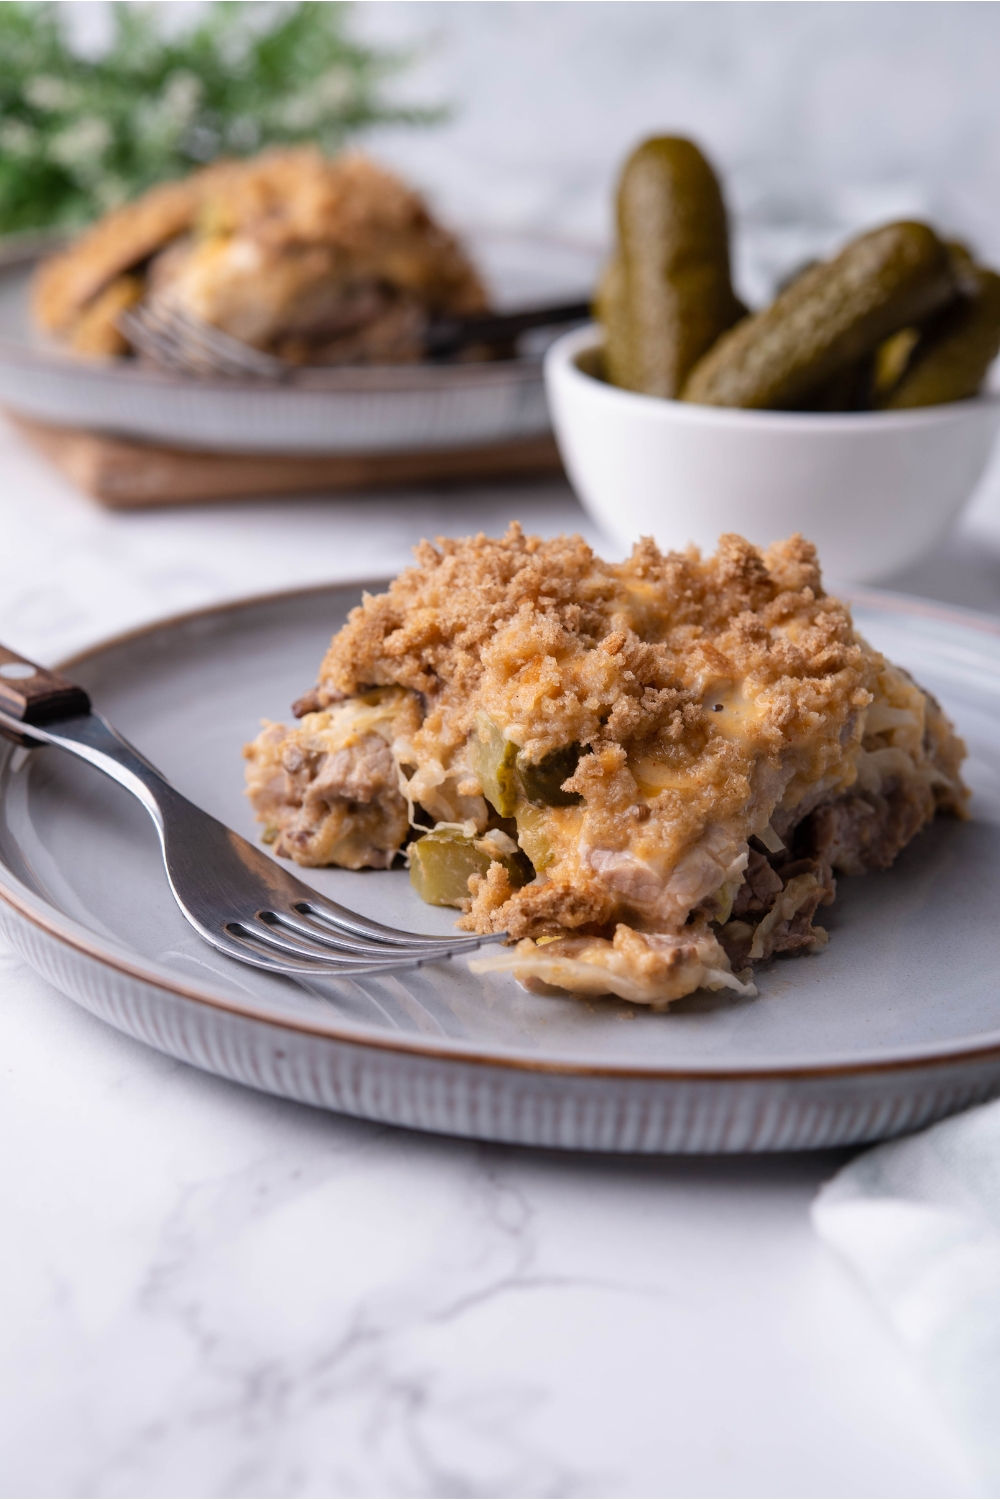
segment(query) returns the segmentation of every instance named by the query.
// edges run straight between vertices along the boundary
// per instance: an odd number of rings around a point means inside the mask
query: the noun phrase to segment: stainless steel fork
[[[88,762],[131,792],[149,812],[159,835],[168,881],[181,912],[204,939],[229,957],[278,974],[306,977],[371,974],[424,964],[473,950],[495,937],[469,936],[446,938],[404,932],[366,918],[321,896],[235,832],[185,798],[92,707],[87,693],[81,688],[0,646],[0,734],[23,746],[54,745]]]

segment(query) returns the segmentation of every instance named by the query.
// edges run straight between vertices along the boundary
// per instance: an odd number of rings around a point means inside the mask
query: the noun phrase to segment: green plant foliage
[[[8,0],[0,5],[0,233],[83,223],[158,181],[178,176],[218,156],[246,156],[268,144],[314,141],[324,149],[335,150],[356,129],[378,123],[426,124],[442,117],[442,110],[394,108],[384,97],[383,82],[406,65],[409,56],[371,49],[349,39],[346,4],[334,3],[271,4],[221,0],[197,12],[196,23],[177,35],[166,35],[157,5],[113,4],[111,44],[97,58],[82,58],[70,43],[65,5]]]

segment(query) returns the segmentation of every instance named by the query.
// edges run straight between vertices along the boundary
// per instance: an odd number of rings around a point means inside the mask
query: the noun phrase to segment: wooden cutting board
[[[200,452],[159,446],[76,428],[51,426],[8,412],[7,416],[19,432],[76,485],[107,507],[121,509],[298,495],[476,479],[480,480],[560,472],[561,466],[554,439],[549,435],[489,446],[400,454],[282,455]]]

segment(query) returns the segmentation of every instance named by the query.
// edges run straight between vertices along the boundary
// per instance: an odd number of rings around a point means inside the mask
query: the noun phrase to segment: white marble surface
[[[162,1058],[94,1021],[4,953],[0,953],[0,1493],[8,1495],[974,1495],[977,1484],[943,1417],[857,1286],[814,1238],[807,1217],[812,1194],[843,1157],[832,1155],[733,1161],[648,1161],[571,1158],[409,1136],[260,1097]],[[71,489],[4,428],[0,432],[0,639],[49,661],[112,630],[225,596],[398,566],[419,534],[502,526],[513,513],[544,532],[584,523],[572,496],[559,484],[127,515],[105,514]],[[945,589],[987,605],[1000,599],[1000,571],[978,540],[974,567],[958,545],[948,553]]]
[[[977,1482],[933,1400],[860,1289],[811,1233],[808,1204],[842,1156],[674,1162],[569,1158],[406,1135],[260,1097],[167,1060],[100,1025],[0,950],[0,1493],[13,1496],[975,1495]],[[382,4],[360,9],[363,30],[424,47],[408,89],[456,105],[451,126],[422,136],[383,135],[373,144],[414,174],[454,216],[602,238],[615,164],[640,134],[662,128],[695,132],[723,167],[740,223],[738,265],[745,290],[760,296],[786,264],[857,226],[899,213],[929,212],[1000,260],[995,110],[1000,8],[994,5]],[[227,596],[397,568],[419,535],[501,527],[513,513],[544,533],[585,523],[564,485],[219,507],[167,514],[107,515],[83,499],[0,426],[0,639],[49,662],[111,631]],[[1000,473],[993,474],[953,543],[896,585],[1000,613]]]

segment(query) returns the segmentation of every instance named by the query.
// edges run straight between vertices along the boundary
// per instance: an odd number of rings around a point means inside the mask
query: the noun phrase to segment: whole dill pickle
[[[898,410],[946,403],[971,398],[977,393],[990,365],[1000,349],[1000,275],[976,266],[969,277],[976,287],[975,295],[961,297],[958,302],[925,325],[896,384],[876,401],[882,409]]]
[[[721,337],[692,370],[681,396],[686,401],[727,407],[787,409],[805,405],[811,395],[845,368],[871,354],[882,341],[902,327],[922,321],[956,298],[956,276],[948,249],[927,225],[917,222],[899,222],[871,231],[849,243],[834,260],[816,265],[796,278],[766,310],[746,319]]]
[[[629,355],[628,326],[624,294],[624,277],[619,257],[615,255],[606,265],[600,278],[594,299],[593,315],[603,328],[602,375],[612,383],[622,385],[625,381],[614,377],[627,371]]]
[[[605,329],[605,371],[611,383],[645,394],[676,398],[691,368],[722,333],[746,312],[731,286],[727,217],[720,186],[709,163],[692,141],[665,136],[646,140],[633,152],[622,171],[617,194],[618,248],[598,293],[596,312]]]

